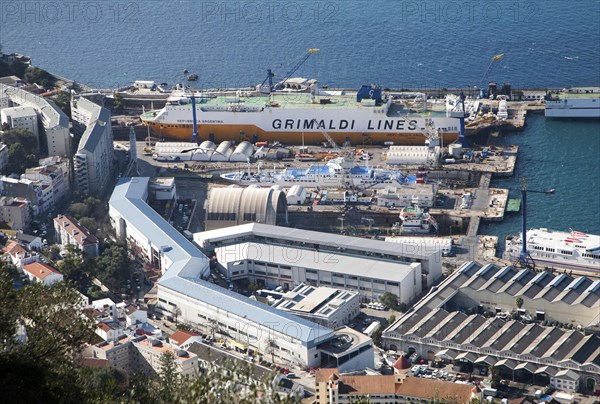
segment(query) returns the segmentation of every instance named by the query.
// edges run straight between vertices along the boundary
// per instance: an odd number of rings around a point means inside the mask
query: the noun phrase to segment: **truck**
[[[370,337],[376,332],[380,329],[381,325],[382,324],[378,321],[374,321],[362,332],[369,337]]]

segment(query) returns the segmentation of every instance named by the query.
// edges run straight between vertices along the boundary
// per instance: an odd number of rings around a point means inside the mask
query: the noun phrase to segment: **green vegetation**
[[[28,67],[25,71],[23,78],[24,81],[30,84],[36,83],[42,86],[47,89],[50,89],[54,87],[56,83],[56,79],[53,75],[46,71],[40,68],[34,67]]]
[[[3,171],[7,174],[23,174],[27,168],[34,167],[38,165],[39,154],[37,149],[38,145],[38,141],[35,135],[26,129],[20,128],[11,129],[5,130],[2,136],[2,142],[8,146],[8,163]]]
[[[106,240],[112,232],[112,228],[108,218],[108,203],[91,196],[90,196],[71,204],[67,210],[69,214],[79,221],[79,223],[85,227],[100,240]],[[77,201],[77,196],[74,197]]]
[[[94,336],[94,321],[81,315],[80,296],[69,284],[61,282],[48,288],[38,284],[15,290],[6,267],[0,263],[0,378],[4,381],[0,385],[0,396],[3,402],[31,403],[35,402],[88,403],[142,403],[146,404],[204,402],[232,402],[247,404],[259,402],[288,404],[300,402],[296,397],[279,396],[268,377],[263,380],[255,380],[250,366],[218,367],[211,364],[199,377],[183,377],[177,373],[176,358],[171,354],[162,355],[160,375],[126,374],[113,368],[85,368],[78,366],[73,359]]]
[[[524,302],[522,298],[522,296],[521,298],[520,296],[515,299],[515,304],[517,305],[518,309],[522,309],[520,308],[522,307]]]
[[[400,311],[398,303],[398,296],[390,292],[386,292],[382,295],[381,295],[379,299],[383,304],[396,311]]]
[[[69,94],[65,92],[61,92],[61,93],[53,97],[52,96],[52,100],[70,119],[71,117],[71,103],[70,105],[71,98]]]

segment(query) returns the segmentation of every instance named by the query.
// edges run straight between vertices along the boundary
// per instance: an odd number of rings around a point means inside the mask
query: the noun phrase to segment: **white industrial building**
[[[113,140],[110,111],[82,97],[71,101],[74,126],[74,131],[82,135],[76,152],[73,159],[76,185],[78,190],[83,193],[95,195],[103,193],[112,179],[113,153]]]
[[[210,334],[232,339],[252,350],[273,355],[279,362],[312,367],[322,366],[322,358],[331,361],[331,355],[321,350],[322,346],[326,348],[337,338],[345,338],[346,332],[333,330],[244,297],[204,280],[210,274],[209,259],[201,251],[170,225],[146,203],[148,196],[148,178],[124,178],[118,182],[109,201],[109,215],[118,237],[127,242],[133,254],[160,269],[163,274],[157,284],[158,300],[156,310],[168,316],[177,309],[179,321]],[[371,366],[374,360],[372,343],[369,339],[356,344],[347,345],[336,351],[336,363],[356,370],[367,363]]]
[[[230,162],[245,162],[249,161],[252,156],[254,152],[254,147],[250,142],[244,141],[237,145],[234,151],[231,155],[229,159]]]
[[[14,129],[19,128],[27,130],[36,136],[36,140],[39,136],[38,125],[38,117],[34,108],[27,106],[21,106],[19,107],[5,108],[0,111],[0,120],[2,124],[6,124]]]
[[[410,184],[406,184],[401,187],[387,187],[382,190],[377,190],[377,205],[384,207],[404,207],[411,206],[416,204],[420,207],[433,207],[434,205],[436,191],[435,184],[424,184],[412,183]]]
[[[222,141],[219,145],[211,157],[211,161],[216,162],[228,162],[233,153],[233,143],[229,141]]]
[[[214,252],[223,271],[232,279],[250,279],[271,287],[281,286],[289,290],[302,283],[319,286],[326,286],[359,292],[362,301],[377,301],[384,292],[391,292],[398,296],[399,301],[408,303],[422,292],[422,274],[428,285],[441,276],[441,252],[418,249],[413,245],[394,244],[381,241],[254,223],[193,234],[194,241],[206,251]]]
[[[176,187],[175,178],[171,177],[157,177],[159,178],[154,178],[149,181],[150,198],[156,200],[163,200],[170,201],[176,199]]]
[[[288,191],[286,195],[286,200],[288,205],[299,205],[303,204],[306,200],[308,196],[307,190],[303,187],[299,185],[293,185]]]
[[[54,102],[23,90],[22,89],[0,84],[0,109],[8,108],[16,106],[32,107],[38,115],[42,126],[38,128],[40,144],[46,144],[49,156],[57,156],[66,157],[70,155],[70,145],[69,122],[68,117],[58,108]]]
[[[449,254],[452,249],[452,237],[430,237],[426,236],[420,237],[412,237],[402,236],[400,237],[386,237],[384,242],[393,243],[401,243],[407,248],[412,245],[415,251],[423,250],[425,251],[436,252],[441,251],[443,255]]]
[[[285,294],[273,307],[301,317],[329,328],[335,328],[350,323],[360,312],[360,300],[358,292],[346,291],[329,287],[317,287],[309,285],[301,284]]]
[[[386,163],[392,165],[423,165],[432,163],[436,161],[439,152],[439,148],[431,148],[427,146],[390,146],[389,150],[386,154]]]

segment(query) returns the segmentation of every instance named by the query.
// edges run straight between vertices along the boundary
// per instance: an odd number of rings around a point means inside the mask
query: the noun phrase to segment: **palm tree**
[[[522,296],[521,298],[520,296],[515,299],[515,303],[520,310],[524,302]]]

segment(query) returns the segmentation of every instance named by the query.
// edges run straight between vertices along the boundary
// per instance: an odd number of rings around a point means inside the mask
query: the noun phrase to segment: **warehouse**
[[[233,146],[232,142],[228,141],[222,141],[219,145],[211,157],[211,161],[216,162],[227,162],[230,158],[233,153]]]
[[[252,156],[254,152],[254,146],[250,143],[246,141],[243,141],[236,147],[229,160],[231,162],[245,162],[249,161]]]
[[[242,187],[232,187],[218,188],[214,187],[210,191],[205,204],[206,218],[205,229],[210,230],[252,222],[276,225],[282,225],[287,223],[287,205],[284,191],[274,188]]]
[[[333,342],[347,334],[345,329],[333,330],[229,291],[207,281],[210,271],[209,259],[195,246],[178,232],[147,204],[149,178],[122,178],[117,184],[109,201],[109,217],[119,239],[126,241],[132,254],[162,270],[163,274],[157,284],[158,301],[156,311],[165,315],[172,315],[177,309],[179,321],[202,331],[230,341],[243,349],[266,353],[276,358],[278,362],[304,367],[322,367],[322,360],[331,361],[330,347]],[[349,370],[355,370],[375,361],[371,339],[349,346],[337,352],[336,365],[342,365]]]
[[[398,296],[400,302],[408,303],[422,291],[422,284],[432,282],[441,276],[440,250],[428,251],[420,246],[399,244],[283,227],[253,223],[194,234],[194,241],[207,252],[215,253],[222,270],[232,279],[250,279],[270,287],[280,286],[289,290],[302,283],[319,286],[326,286],[359,292],[362,302],[377,301],[383,293],[390,292]]]
[[[439,357],[452,362],[473,373],[494,365],[506,379],[564,389],[575,389],[579,385],[592,392],[600,382],[600,337],[595,333],[581,331],[587,328],[597,327],[600,321],[600,280],[594,281],[586,277],[575,277],[545,271],[541,272],[509,266],[501,268],[492,264],[482,265],[475,262],[467,262],[383,332],[384,348],[420,355],[429,361]]]

